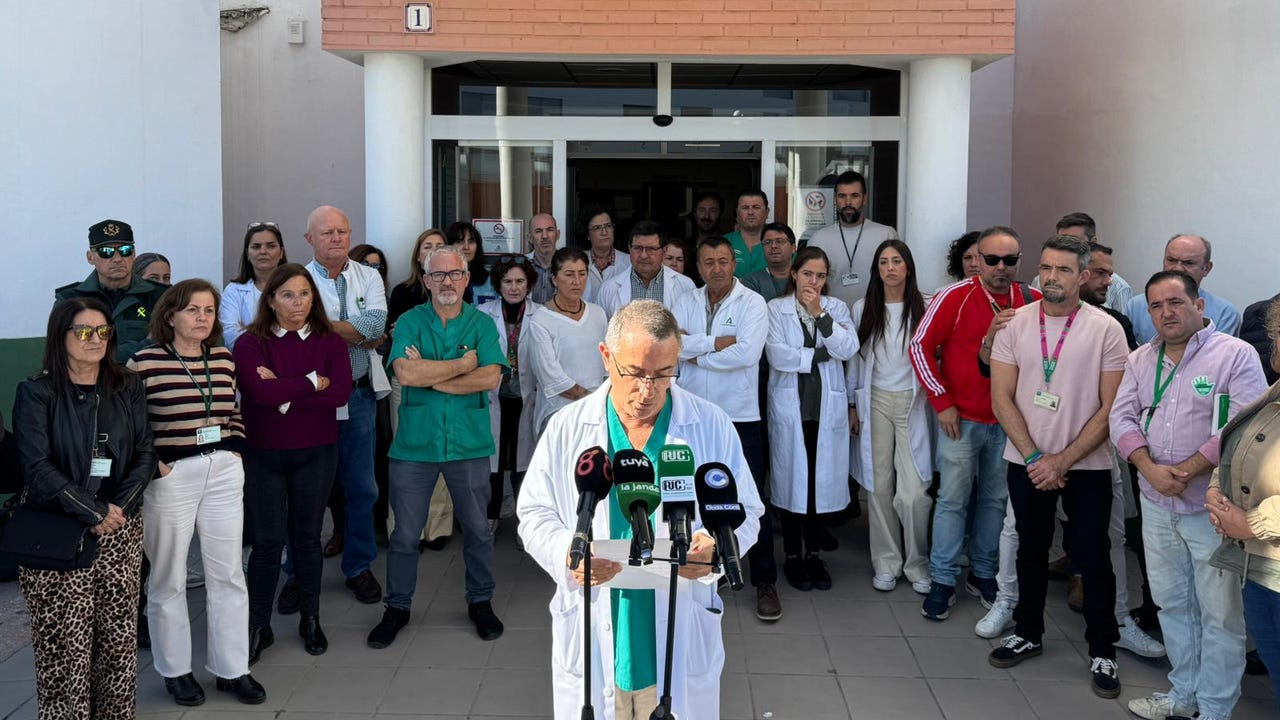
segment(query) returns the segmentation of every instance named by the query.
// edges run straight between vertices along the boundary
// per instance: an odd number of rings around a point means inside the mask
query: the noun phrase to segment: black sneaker
[[[1041,643],[1034,643],[1016,634],[1005,637],[1001,642],[1001,646],[993,650],[989,656],[989,664],[998,668],[1007,668],[1012,667],[1029,658],[1042,654],[1043,648]]]
[[[357,575],[346,579],[345,583],[348,588],[352,590],[356,599],[363,604],[373,604],[381,601],[383,596],[382,588],[370,570],[365,570]]]
[[[980,598],[982,606],[986,609],[990,609],[996,600],[998,589],[998,584],[995,578],[986,578],[978,577],[972,571],[967,574],[965,589],[971,596]]]
[[[277,601],[277,610],[280,615],[290,615],[299,612],[300,606],[300,592],[296,578],[288,578],[280,591]]]
[[[1091,669],[1092,681],[1091,686],[1094,693],[1100,697],[1110,699],[1118,697],[1120,693],[1120,682],[1118,678],[1118,665],[1114,659],[1096,657],[1091,659]]]
[[[814,589],[822,591],[830,590],[832,583],[831,577],[824,563],[817,554],[809,554],[804,561],[807,573]]]
[[[784,575],[791,586],[797,590],[802,591],[809,591],[813,589],[813,583],[809,576],[806,564],[804,560],[798,556],[792,556],[785,559],[783,567]]]
[[[482,639],[487,641],[496,639],[502,635],[504,630],[503,624],[495,614],[489,601],[468,604],[468,614],[475,626],[478,634]]]
[[[388,647],[395,639],[399,631],[408,624],[410,614],[409,610],[387,607],[380,622],[368,635],[367,643],[371,648],[380,649]]]
[[[923,616],[931,620],[940,621],[949,618],[949,608],[955,603],[954,586],[933,582],[927,595],[922,603],[921,612]]]

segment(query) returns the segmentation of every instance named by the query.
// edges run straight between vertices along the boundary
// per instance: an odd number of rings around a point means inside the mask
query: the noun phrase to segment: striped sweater
[[[213,449],[242,452],[245,445],[245,434],[238,403],[235,370],[232,354],[226,347],[218,346],[210,349],[208,355],[209,377],[212,381],[213,397],[210,416],[207,421],[204,397],[209,393],[203,360],[190,357],[182,361],[165,347],[153,346],[139,350],[127,364],[143,379],[146,390],[149,420],[153,431],[155,448],[160,460],[168,463]],[[196,445],[197,429],[209,424],[221,425],[221,441],[217,444]]]

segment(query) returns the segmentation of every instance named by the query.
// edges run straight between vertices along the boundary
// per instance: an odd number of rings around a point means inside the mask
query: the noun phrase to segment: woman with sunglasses
[[[189,547],[197,537],[205,569],[208,637],[206,668],[215,676],[217,689],[230,692],[243,704],[263,703],[267,693],[248,671],[248,599],[241,554],[244,519],[245,474],[241,458],[246,444],[237,395],[235,369],[231,352],[221,345],[217,291],[204,279],[190,279],[172,285],[153,310],[150,336],[155,345],[137,352],[128,364],[144,382],[160,472],[144,493],[144,546],[151,565],[147,594],[154,665],[178,706],[203,705],[205,694],[192,672],[192,645],[186,593]]]
[[[555,292],[543,311],[530,318],[527,330],[529,347],[526,380],[531,379],[535,389],[533,426],[539,436],[548,419],[559,409],[589,394],[603,383],[607,376],[598,347],[606,333],[608,322],[602,307],[583,299],[588,280],[588,258],[586,253],[576,248],[561,248],[552,256],[551,275]]]
[[[329,645],[319,623],[319,598],[322,563],[320,537],[325,507],[337,468],[338,408],[346,404],[352,385],[350,357],[345,344],[328,319],[312,276],[302,265],[290,263],[278,267],[266,281],[257,314],[234,350],[237,384],[242,394],[242,411],[248,445],[246,456],[248,513],[254,545],[248,570],[249,618],[248,662],[251,667],[274,641],[270,620],[281,567],[280,552],[288,540],[300,597],[300,632],[307,653],[320,656]]]
[[[784,574],[791,585],[799,591],[831,589],[831,577],[819,555],[826,515],[844,510],[851,500],[848,482],[849,456],[849,423],[844,364],[858,351],[858,340],[849,315],[848,305],[828,295],[829,259],[820,248],[809,246],[796,253],[785,295],[768,302],[769,324],[766,352],[770,366],[768,386],[768,431],[771,443],[772,500],[783,522]]]
[[[866,295],[853,306],[852,316],[859,349],[849,361],[846,374],[849,397],[849,426],[854,439],[851,455],[853,475],[868,492],[871,561],[874,573],[873,588],[884,593],[892,591],[903,573],[916,593],[923,595],[930,591],[928,531],[932,502],[926,492],[933,472],[929,405],[907,355],[908,343],[925,312],[927,301],[918,289],[915,263],[908,246],[899,239],[889,239],[876,248]]]
[[[529,352],[527,335],[524,331],[526,322],[544,310],[529,298],[530,289],[537,283],[538,275],[531,260],[523,255],[501,255],[490,273],[492,285],[500,294],[499,298],[480,305],[477,309],[492,317],[498,331],[501,346],[509,365],[498,388],[490,392],[489,405],[492,433],[498,450],[491,460],[491,496],[487,511],[491,534],[495,531],[504,503],[504,478],[507,472],[511,473],[512,498],[517,497],[533,446],[532,418],[532,383],[523,380],[522,368]]]
[[[224,288],[219,313],[219,321],[223,330],[223,341],[228,349],[233,350],[237,339],[254,320],[263,288],[267,280],[275,269],[288,261],[280,229],[276,222],[253,222],[248,224],[244,237],[238,275]]]
[[[484,254],[478,229],[470,222],[459,221],[451,224],[445,230],[446,244],[458,246],[467,262],[470,275],[469,284],[464,294],[464,301],[476,305],[495,299],[498,295],[489,283],[489,272],[484,265]]]
[[[34,562],[20,568],[18,580],[30,614],[35,660],[38,717],[48,720],[134,717],[137,671],[137,610],[144,527],[138,513],[143,491],[156,472],[157,463],[148,419],[145,390],[136,375],[116,364],[116,340],[106,306],[94,298],[75,298],[58,303],[49,317],[42,370],[18,385],[13,419],[17,448],[24,472],[23,508],[69,516],[83,524],[83,537],[97,552],[83,555],[90,564],[74,570],[37,569]]]

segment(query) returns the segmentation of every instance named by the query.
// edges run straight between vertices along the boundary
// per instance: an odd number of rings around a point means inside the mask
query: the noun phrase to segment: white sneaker
[[[1144,658],[1158,658],[1166,656],[1166,649],[1161,643],[1148,635],[1133,622],[1119,623],[1120,640],[1115,643],[1115,647],[1124,649]]]
[[[885,592],[891,592],[896,588],[897,580],[895,576],[885,573],[874,575],[872,586],[878,591]]]
[[[998,598],[983,618],[975,624],[974,633],[980,637],[991,639],[1000,636],[1003,632],[1014,624],[1013,615],[1015,605],[1002,598]]]
[[[1165,720],[1170,716],[1195,717],[1198,709],[1195,705],[1189,706],[1178,706],[1170,695],[1158,692],[1146,697],[1136,698],[1128,702],[1128,709],[1134,714],[1147,720]]]
[[[931,579],[926,577],[912,582],[912,588],[915,593],[922,595],[927,595],[931,588]]]

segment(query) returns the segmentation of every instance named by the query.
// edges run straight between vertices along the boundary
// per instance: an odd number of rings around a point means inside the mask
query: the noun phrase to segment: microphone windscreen
[[[618,504],[624,511],[628,511],[636,501],[643,501],[650,515],[657,507],[661,498],[659,490],[654,480],[655,476],[653,465],[644,453],[633,449],[618,451],[614,457],[613,466],[617,474],[616,483]]]
[[[600,446],[594,446],[582,452],[579,457],[574,470],[575,483],[579,493],[595,493],[597,500],[608,493],[613,483],[611,462],[606,452]]]

